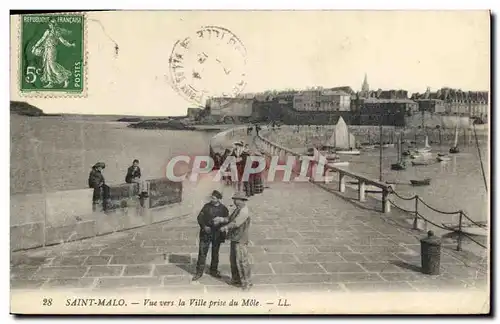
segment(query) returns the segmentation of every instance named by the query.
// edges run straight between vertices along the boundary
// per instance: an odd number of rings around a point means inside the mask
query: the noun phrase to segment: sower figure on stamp
[[[57,62],[57,45],[60,43],[67,47],[75,47],[75,43],[67,41],[63,36],[71,33],[71,31],[61,28],[57,25],[56,19],[51,19],[48,24],[48,28],[32,48],[32,52],[34,55],[42,57],[42,72],[41,81],[45,83],[45,88],[52,88],[56,84],[64,83],[63,87],[67,89],[72,72],[67,69]]]
[[[251,280],[251,270],[248,253],[249,232],[250,222],[249,211],[246,202],[248,199],[244,194],[238,192],[232,197],[236,208],[228,218],[216,218],[213,222],[221,224],[227,224],[220,228],[220,231],[227,234],[231,242],[230,249],[231,280],[231,284],[240,286],[244,290],[249,290],[252,285]]]
[[[200,227],[199,240],[199,251],[196,269],[196,273],[192,280],[195,281],[201,278],[204,272],[209,246],[212,245],[211,256],[210,274],[215,277],[220,277],[220,274],[218,270],[220,245],[225,241],[225,234],[219,230],[222,225],[212,222],[216,217],[223,218],[227,218],[229,213],[228,208],[221,203],[222,195],[219,191],[215,190],[212,193],[210,202],[204,205],[197,218]]]

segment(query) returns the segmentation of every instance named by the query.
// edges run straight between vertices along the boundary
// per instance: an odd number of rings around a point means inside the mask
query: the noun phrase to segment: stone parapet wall
[[[110,186],[112,207],[105,212],[99,207],[95,211],[92,204],[93,189],[84,189],[50,192],[38,194],[20,194],[11,196],[10,207],[10,241],[11,251],[28,249],[78,240],[97,236],[165,221],[185,213],[185,206],[182,205],[183,183],[173,182],[166,179],[151,179],[146,181],[146,188],[154,187],[154,192],[148,193],[151,198],[139,198],[136,190],[130,190],[131,184],[121,184]]]

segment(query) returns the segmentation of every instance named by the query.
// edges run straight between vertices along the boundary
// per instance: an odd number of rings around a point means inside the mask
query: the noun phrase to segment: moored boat
[[[437,161],[442,162],[450,161],[451,159],[450,157],[446,156],[438,156],[437,159]]]
[[[431,178],[426,178],[425,179],[419,180],[410,180],[410,183],[414,186],[421,186],[430,185]]]
[[[341,155],[360,155],[361,152],[358,150],[354,150],[354,149],[352,150],[343,150],[337,151],[334,153]]]
[[[402,162],[399,162],[391,164],[391,169],[394,170],[405,170],[407,166],[405,162],[404,161],[400,161]]]
[[[410,156],[412,159],[423,158],[428,158],[432,156],[432,153],[430,152],[425,152],[423,153],[414,153]]]

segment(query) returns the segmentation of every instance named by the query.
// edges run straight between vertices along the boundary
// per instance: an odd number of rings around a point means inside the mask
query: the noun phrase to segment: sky
[[[83,98],[27,98],[20,95],[18,83],[19,50],[18,17],[11,17],[11,100],[26,101],[50,113],[106,114],[121,115],[166,116],[184,115],[188,107],[196,107],[196,103],[188,101],[173,89],[168,59],[176,42],[194,34],[202,26],[218,26],[229,30],[240,39],[246,50],[245,63],[233,52],[223,49],[227,60],[235,59],[245,73],[245,92],[256,92],[274,89],[347,86],[359,91],[366,72],[371,89],[405,89],[411,92],[424,92],[428,86],[434,91],[442,87],[460,88],[464,90],[488,90],[490,86],[490,24],[488,11],[123,11],[119,12],[91,12],[87,14],[87,96]],[[209,79],[211,90],[224,83],[217,81],[222,77],[214,72]],[[119,47],[118,56],[115,52],[115,41]]]

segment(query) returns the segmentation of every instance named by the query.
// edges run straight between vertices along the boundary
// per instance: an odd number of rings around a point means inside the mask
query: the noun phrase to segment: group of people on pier
[[[98,162],[93,165],[89,174],[88,181],[88,187],[94,189],[93,196],[93,204],[98,204],[102,202],[103,206],[103,210],[107,210],[109,206],[110,200],[110,187],[106,184],[105,179],[103,173],[102,173],[106,166],[104,162]],[[125,177],[125,182],[129,184],[137,184],[138,193],[142,195],[148,194],[144,190],[144,183],[141,179],[141,170],[139,166],[139,160],[134,158],[132,165],[128,167],[126,176]],[[135,187],[131,189],[135,189]]]
[[[242,141],[238,141],[233,144],[232,150],[227,148],[223,154],[217,153],[214,154],[214,169],[219,171],[228,157],[234,157],[236,161],[236,168],[237,170],[236,179],[234,179],[230,169],[222,170],[223,174],[222,179],[227,185],[232,185],[238,192],[243,191],[247,197],[262,193],[264,190],[263,175],[264,170],[260,172],[249,174],[247,179],[244,178],[244,173],[246,164],[249,158],[253,156],[262,157],[262,153],[257,150],[250,150],[248,144],[246,144]],[[251,167],[255,169],[259,166],[259,161],[253,161]]]

